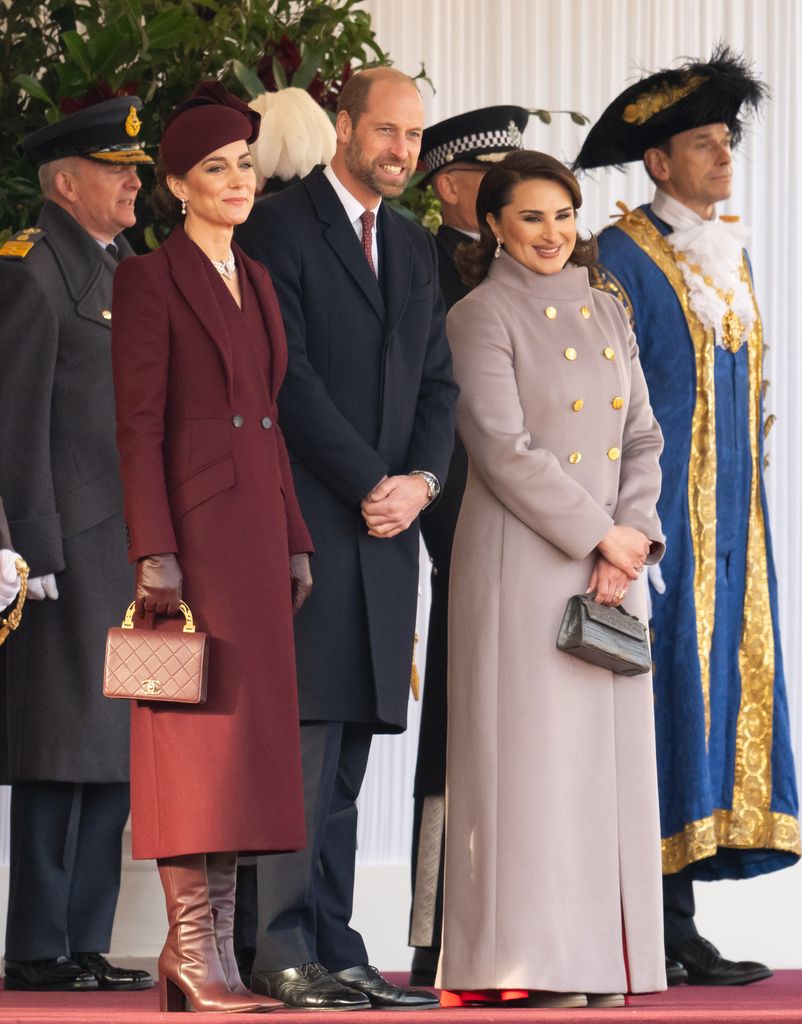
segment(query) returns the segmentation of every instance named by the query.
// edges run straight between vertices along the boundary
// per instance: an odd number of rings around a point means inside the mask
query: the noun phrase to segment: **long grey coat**
[[[132,575],[128,565],[117,455],[110,354],[112,277],[117,264],[73,218],[54,203],[45,202],[33,248],[23,259],[0,258],[0,438],[0,482],[14,545],[30,565],[32,577],[55,572],[60,595],[57,601],[27,602],[20,629],[3,646],[0,674],[0,705],[4,719],[0,737],[0,773],[4,781],[124,782],[128,780],[129,712],[126,701],[111,701],[102,696],[102,665],[107,627],[118,624],[132,595]],[[123,256],[133,253],[122,236],[115,239]]]
[[[448,694],[447,809],[443,952],[438,983],[447,989],[514,988],[588,992],[648,991],[665,988],[654,731],[650,675],[622,678],[555,650],[555,641],[568,597],[586,590],[595,558],[594,550],[613,522],[635,526],[656,542],[654,558],[662,552],[662,534],[655,510],[660,484],[661,435],[650,408],[635,343],[623,308],[611,296],[591,290],[585,269],[568,268],[555,275],[536,275],[504,253],[492,266],[488,279],[451,310],[447,323],[460,395],[456,421],[470,458],[468,482],[455,538],[451,572]],[[626,608],[645,619],[644,582],[631,586]],[[631,984],[625,973],[625,943]]]

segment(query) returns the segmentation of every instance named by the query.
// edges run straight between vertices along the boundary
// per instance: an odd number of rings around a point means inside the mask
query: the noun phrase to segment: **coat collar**
[[[57,261],[70,296],[77,304],[95,287],[102,276],[104,269],[113,271],[116,265],[112,257],[105,252],[98,243],[75,218],[57,204],[46,199],[37,223],[46,233],[46,239]],[[122,257],[133,255],[133,251],[122,233],[114,239]]]
[[[188,236],[179,224],[171,233],[162,247],[168,260],[171,275],[178,289],[182,293],[203,327],[220,352],[225,369],[228,400],[233,401],[233,365],[232,342],[222,313],[214,296],[206,284],[206,270],[203,262],[206,258],[202,251]]]
[[[349,222],[343,206],[323,172],[323,165],[318,165],[302,181],[315,208],[318,218],[324,225],[323,236],[343,265],[370,303],[380,320],[385,321],[385,304],[379,284],[368,264],[352,226]],[[384,228],[386,221],[384,214],[386,204],[382,203],[379,213],[380,248],[382,265],[382,271],[386,273]]]

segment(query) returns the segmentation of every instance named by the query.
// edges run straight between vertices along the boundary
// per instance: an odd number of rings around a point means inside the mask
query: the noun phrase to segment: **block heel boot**
[[[221,964],[216,942],[207,875],[206,854],[192,854],[157,860],[157,865],[165,896],[169,929],[167,938],[158,961],[159,975],[160,1007],[161,1012],[177,1012],[189,1009],[199,1012],[262,1012],[267,1008],[254,996],[247,998],[230,990]]]

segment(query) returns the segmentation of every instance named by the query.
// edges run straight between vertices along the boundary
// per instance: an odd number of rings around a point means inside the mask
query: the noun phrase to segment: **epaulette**
[[[5,242],[0,249],[0,258],[24,259],[30,252],[36,243],[42,239],[45,233],[43,229],[36,227],[32,227],[23,230]]]

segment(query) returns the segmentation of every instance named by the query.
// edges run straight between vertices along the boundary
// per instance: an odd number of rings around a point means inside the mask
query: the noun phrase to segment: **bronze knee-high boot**
[[[189,1008],[202,1012],[259,1012],[267,1008],[254,997],[247,999],[229,989],[219,958],[210,903],[205,854],[192,854],[157,860],[158,869],[165,895],[169,929],[167,939],[159,959],[160,1008],[162,1012],[179,1012]]]
[[[206,854],[206,863],[210,902],[213,915],[215,936],[220,961],[230,990],[237,995],[260,1000],[268,1010],[284,1005],[279,1001],[265,996],[257,996],[246,988],[242,981],[236,961],[233,937],[234,927],[237,856],[236,852],[219,852]]]

